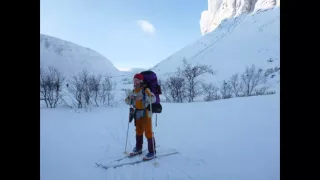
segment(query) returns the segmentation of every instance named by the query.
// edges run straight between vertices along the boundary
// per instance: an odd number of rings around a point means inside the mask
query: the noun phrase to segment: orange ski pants
[[[143,133],[145,133],[145,137],[148,139],[152,138],[152,123],[151,118],[146,115],[145,117],[138,119],[135,121],[136,125],[136,135],[139,136],[143,135]],[[148,114],[148,109],[146,113]]]

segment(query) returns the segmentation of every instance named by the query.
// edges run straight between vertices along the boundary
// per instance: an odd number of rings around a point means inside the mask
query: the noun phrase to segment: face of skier
[[[139,79],[135,78],[134,79],[134,85],[135,87],[139,87],[141,83],[141,81]]]

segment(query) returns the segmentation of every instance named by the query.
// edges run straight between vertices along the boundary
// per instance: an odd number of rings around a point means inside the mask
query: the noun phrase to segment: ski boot
[[[153,138],[149,138],[151,139],[147,139],[148,143],[148,152],[143,158],[143,160],[150,160],[156,157],[156,150],[154,149],[155,145],[155,139]]]
[[[140,136],[136,135],[136,146],[133,150],[129,155],[130,156],[135,156],[139,154],[142,154],[142,147],[143,141],[143,137],[141,134]]]
[[[142,149],[138,149],[135,147],[131,153],[129,155],[130,157],[135,156],[141,154],[142,154]]]
[[[148,152],[143,158],[144,161],[150,160],[156,157],[154,153],[152,152]]]

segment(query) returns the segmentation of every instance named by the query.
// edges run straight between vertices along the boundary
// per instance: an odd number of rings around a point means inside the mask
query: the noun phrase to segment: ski
[[[133,156],[127,155],[118,159],[112,160],[113,161],[117,161],[118,162],[124,159],[129,158],[135,157],[139,155],[142,155],[140,154],[136,155]],[[141,152],[143,153],[147,151],[149,150],[147,149],[146,149]],[[159,145],[155,147],[157,148],[161,147],[159,146]]]
[[[102,164],[100,164],[96,162],[96,165],[105,169],[116,168],[121,167],[125,165],[131,165],[138,164],[144,162],[150,161],[154,159],[146,160],[140,159],[142,160],[138,160],[133,162],[123,163],[115,165],[106,166]],[[158,155],[157,154],[155,158],[163,157],[176,154],[179,152],[174,151],[176,152],[167,153]]]

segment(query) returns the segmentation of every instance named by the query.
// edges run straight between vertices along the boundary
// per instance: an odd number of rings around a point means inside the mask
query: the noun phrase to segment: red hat
[[[141,74],[136,74],[135,73],[134,78],[136,78],[142,81],[144,80],[144,76]]]

